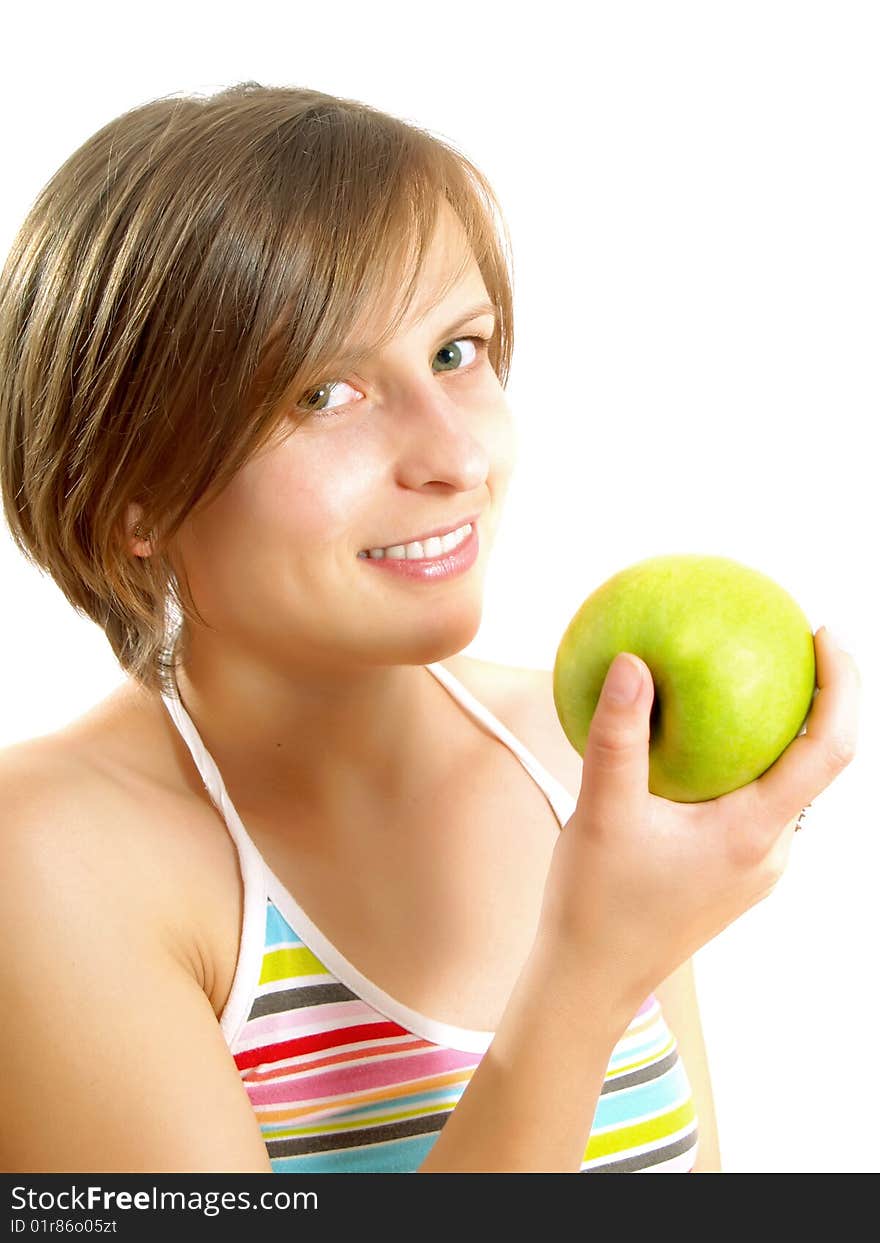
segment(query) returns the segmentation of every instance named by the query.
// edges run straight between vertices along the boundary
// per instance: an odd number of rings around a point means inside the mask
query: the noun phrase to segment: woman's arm
[[[78,779],[62,778],[26,746],[0,753],[0,1065],[0,1169],[9,1172],[273,1173],[260,1128],[209,1001],[171,928],[157,918],[155,904],[142,899],[134,841],[149,841],[149,808],[140,832],[132,831],[133,812],[114,808],[85,772]]]
[[[615,1008],[608,1001],[611,991],[598,968],[591,985],[585,981],[586,971],[566,968],[552,948],[537,941],[520,974],[494,1037],[419,1172],[579,1172],[610,1059],[632,1016],[625,1007]],[[571,981],[580,977],[580,985],[572,989]]]
[[[693,1172],[722,1172],[717,1124],[711,1080],[699,1011],[692,959],[689,959],[653,991],[661,1007],[666,1021],[677,1041],[679,1054],[690,1082],[698,1121],[699,1144],[697,1161]]]
[[[709,1067],[700,1018],[692,962],[690,958],[653,991],[663,1011],[665,1020],[677,1041],[679,1054],[691,1085],[699,1130],[698,1158],[693,1172],[721,1172],[719,1140]],[[551,671],[509,668],[504,671],[508,675],[507,724],[575,799],[580,790],[582,762],[562,731],[554,706]]]

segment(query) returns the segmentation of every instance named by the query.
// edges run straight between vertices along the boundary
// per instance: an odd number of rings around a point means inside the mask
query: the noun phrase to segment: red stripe
[[[275,1061],[340,1045],[409,1034],[404,1028],[395,1023],[389,1021],[339,1028],[239,1052],[234,1055],[234,1060],[240,1071],[262,1063]]]
[[[293,1074],[300,1070],[306,1072],[344,1064],[361,1055],[358,1051],[348,1050],[304,1062],[299,1065],[281,1070],[276,1066],[271,1065],[260,1069],[254,1069],[243,1080],[248,1086],[271,1082],[281,1074]],[[408,1053],[423,1051],[437,1046],[426,1040],[414,1040],[402,1046],[397,1042],[382,1043],[372,1046],[369,1050],[369,1057],[377,1057],[385,1054],[404,1051]]]

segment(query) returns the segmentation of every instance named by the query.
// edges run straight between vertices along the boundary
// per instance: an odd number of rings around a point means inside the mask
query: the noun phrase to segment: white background
[[[55,10],[21,6],[5,19],[7,56],[0,87],[5,149],[0,235],[4,253],[38,189],[75,147],[119,112],[164,93],[214,90],[241,79],[310,87],[363,100],[450,139],[481,166],[500,196],[515,246],[516,351],[508,392],[519,430],[519,463],[489,578],[483,628],[469,651],[486,659],[550,669],[563,629],[582,599],[612,572],[656,553],[692,551],[729,555],[772,576],[799,601],[815,630],[824,623],[841,632],[862,673],[863,701],[859,756],[813,805],[776,891],[697,954],[696,969],[726,1171],[877,1171],[877,1077],[870,1072],[876,1020],[878,810],[871,774],[877,760],[878,320],[880,316],[880,19],[874,3],[828,2],[649,3],[436,5],[335,3],[165,4],[148,6],[84,3]],[[72,612],[57,589],[19,557],[3,527],[0,537],[1,638],[6,660],[0,745],[49,731],[86,710],[123,678],[101,631]]]

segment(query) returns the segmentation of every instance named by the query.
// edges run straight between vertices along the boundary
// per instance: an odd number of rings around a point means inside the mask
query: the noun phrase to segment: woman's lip
[[[416,536],[404,541],[399,541],[391,545],[383,546],[374,544],[369,547],[387,547],[404,546],[409,543],[422,542],[434,537],[439,537],[459,529],[469,523],[474,526],[480,514],[475,514],[468,517],[463,518],[451,527],[447,525],[435,528],[429,532],[422,535]],[[369,552],[370,548],[361,550],[361,552]]]
[[[471,568],[477,560],[479,552],[479,525],[473,522],[469,533],[462,542],[450,551],[433,558],[391,558],[387,556],[380,558],[363,557],[364,563],[380,573],[405,579],[432,582],[459,576]]]

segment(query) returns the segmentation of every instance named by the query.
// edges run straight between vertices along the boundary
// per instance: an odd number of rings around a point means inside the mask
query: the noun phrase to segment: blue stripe
[[[609,1063],[609,1070],[613,1070],[621,1066],[627,1065],[652,1051],[660,1052],[668,1044],[671,1033],[661,1018],[659,1024],[654,1030],[654,1034],[644,1042],[613,1054]]]
[[[658,1078],[600,1098],[592,1125],[593,1129],[629,1123],[649,1113],[655,1113],[675,1105],[682,1104],[690,1089],[681,1062],[677,1061],[667,1072]]]
[[[342,1119],[358,1119],[391,1111],[395,1113],[424,1105],[444,1105],[448,1102],[459,1100],[468,1082],[457,1085],[450,1085],[444,1088],[403,1096],[395,1097],[391,1100],[381,1101],[360,1106],[341,1112],[338,1116]]]
[[[297,944],[302,944],[301,940],[274,904],[269,901],[267,903],[266,928],[266,939],[265,950],[269,952],[276,944],[284,942],[293,942]]]

